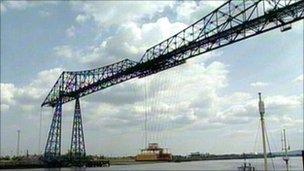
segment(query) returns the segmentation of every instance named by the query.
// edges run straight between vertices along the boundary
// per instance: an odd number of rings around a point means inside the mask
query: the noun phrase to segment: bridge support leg
[[[71,159],[78,161],[84,159],[84,158],[86,154],[85,146],[83,129],[81,113],[79,98],[76,98],[75,104],[75,108],[74,115],[72,132],[71,143],[70,149]]]
[[[44,156],[46,160],[51,161],[55,161],[59,159],[60,159],[61,151],[61,132],[62,114],[62,102],[63,101],[59,100],[55,107],[55,111],[54,112],[52,121],[49,132],[47,141],[46,143]]]

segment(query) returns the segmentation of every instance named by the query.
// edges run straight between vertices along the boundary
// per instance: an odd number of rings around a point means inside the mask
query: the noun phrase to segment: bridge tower
[[[62,100],[60,99],[55,106],[55,110],[53,116],[52,121],[48,135],[48,136],[45,149],[44,157],[48,160],[58,159],[60,157],[61,153],[61,133],[62,115]]]
[[[73,123],[72,132],[71,143],[70,152],[71,158],[77,161],[78,160],[80,160],[84,158],[86,154],[85,146],[83,129],[81,113],[79,98],[76,98],[75,103],[75,107]]]

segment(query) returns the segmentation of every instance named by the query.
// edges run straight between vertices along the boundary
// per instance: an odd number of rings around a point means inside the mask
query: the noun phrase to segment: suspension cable
[[[42,122],[42,107],[40,107],[40,111],[39,122],[39,128],[38,132],[39,130],[38,139],[38,150],[37,151],[39,155],[41,152],[41,136]]]

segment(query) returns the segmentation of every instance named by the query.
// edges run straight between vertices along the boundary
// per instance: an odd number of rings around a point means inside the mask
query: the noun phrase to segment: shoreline
[[[115,166],[121,166],[126,165],[124,166],[133,165],[148,164],[167,163],[179,163],[190,162],[209,161],[213,161],[218,160],[216,161],[225,160],[242,160],[240,159],[230,158],[232,159],[211,159],[197,160],[193,160],[175,161],[166,162],[162,161],[144,161],[140,162],[133,160],[110,160],[110,165]],[[46,165],[37,163],[27,163],[29,164],[23,163],[18,163],[12,164],[12,163],[5,165],[4,166],[2,162],[0,166],[0,169],[19,169],[44,168],[65,168],[74,167],[76,166],[72,166],[54,167],[47,167]],[[300,156],[289,156],[292,157],[302,157]],[[259,158],[249,158],[252,159],[261,159]],[[93,167],[86,167],[89,168],[95,168]],[[278,157],[273,157],[276,158]]]

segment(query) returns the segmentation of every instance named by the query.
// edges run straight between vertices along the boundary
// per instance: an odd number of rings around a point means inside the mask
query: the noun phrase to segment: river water
[[[49,169],[22,169],[22,171],[27,171],[31,170],[40,171],[52,170],[65,171],[70,171],[75,170],[84,171],[99,170],[97,171],[106,170],[236,170],[243,162],[243,160],[215,160],[211,161],[195,161],[191,162],[171,163],[162,163],[148,164],[126,165],[114,165],[110,167],[104,168],[83,168],[79,169],[73,168]],[[275,158],[269,159],[268,160],[269,163],[268,168],[270,170],[286,170],[285,164],[280,156]],[[301,157],[290,157],[290,170],[303,170],[303,165]],[[251,159],[246,161],[249,162],[254,166],[256,170],[263,170],[263,159]],[[273,169],[273,163],[275,168]]]

